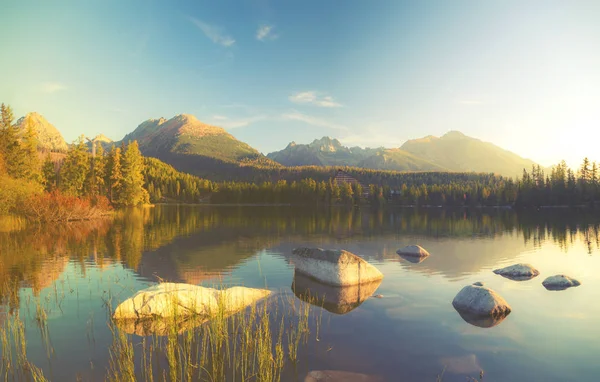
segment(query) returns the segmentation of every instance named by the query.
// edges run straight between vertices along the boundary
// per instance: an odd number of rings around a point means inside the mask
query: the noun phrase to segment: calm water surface
[[[600,252],[598,245],[600,219],[590,214],[563,212],[518,214],[508,211],[477,211],[333,209],[311,210],[286,207],[213,207],[159,206],[151,209],[131,210],[112,221],[49,227],[0,234],[0,278],[18,281],[16,298],[6,286],[0,320],[17,311],[25,321],[28,357],[52,381],[102,381],[106,376],[112,335],[107,324],[108,309],[160,279],[210,286],[221,283],[269,289],[296,298],[292,290],[294,270],[290,260],[291,249],[300,246],[347,249],[377,266],[386,275],[374,293],[384,295],[381,299],[371,298],[354,307],[338,307],[335,303],[313,308],[323,313],[319,341],[311,341],[300,350],[300,361],[293,371],[286,369],[284,380],[303,380],[308,371],[330,369],[377,375],[389,381],[433,381],[444,371],[444,381],[463,381],[484,371],[483,381],[600,381]],[[464,321],[451,305],[452,299],[462,287],[481,280],[508,300],[514,311],[494,327],[483,328]],[[532,263],[542,274],[530,281],[512,281],[493,274],[491,270],[518,262]],[[559,292],[549,292],[540,285],[545,276],[561,273],[580,279],[582,286]],[[432,254],[420,264],[408,261],[395,254],[399,247],[418,243]],[[47,332],[40,331],[36,323],[36,303],[47,311]],[[309,281],[296,280],[302,287],[313,288]]]

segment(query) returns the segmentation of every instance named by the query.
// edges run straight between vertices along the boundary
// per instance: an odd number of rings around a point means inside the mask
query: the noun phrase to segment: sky
[[[339,139],[344,145],[368,147],[400,147],[406,140],[458,130],[466,134],[493,143],[546,166],[565,160],[574,167],[585,157],[600,160],[600,1],[506,0],[492,1],[310,0],[296,1],[256,0],[134,1],[55,1],[3,0],[0,15],[0,73],[0,101],[11,105],[17,118],[31,111],[39,112],[58,128],[69,142],[81,134],[92,136],[102,133],[117,141],[147,119],[191,113],[204,122],[221,126],[239,139],[266,153],[284,148],[291,141],[304,144],[326,135]]]

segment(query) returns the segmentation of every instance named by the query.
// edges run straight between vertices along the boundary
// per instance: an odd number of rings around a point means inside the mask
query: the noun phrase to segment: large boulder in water
[[[477,286],[475,284],[466,286],[456,295],[452,303],[454,307],[461,315],[470,319],[466,322],[475,321],[476,317],[483,318],[487,317],[500,318],[504,319],[511,311],[509,304],[499,295],[494,291],[486,287],[479,282]],[[495,326],[483,324],[478,326]]]
[[[310,371],[304,380],[304,382],[383,382],[383,380],[380,376],[370,375],[345,371],[333,370],[324,370],[320,371]]]
[[[131,298],[126,300],[117,307],[114,313],[114,319],[135,319],[195,316],[209,317],[219,312],[232,313],[240,310],[270,295],[271,291],[267,290],[241,287],[234,287],[222,290],[181,283],[161,283],[138,292]]]
[[[344,250],[326,250],[318,248],[303,248],[294,248],[292,259],[296,270],[317,280],[323,283],[336,286],[347,286],[374,282],[382,279],[383,275],[378,269],[361,258],[351,253]]]
[[[539,275],[539,271],[530,264],[521,263],[494,270],[493,272],[506,278],[513,280],[519,281],[528,280],[533,278]]]
[[[402,256],[405,257],[411,257],[421,259],[423,259],[429,256],[430,256],[429,252],[425,250],[425,249],[418,245],[409,245],[397,250],[397,254]]]
[[[313,305],[321,307],[330,312],[342,315],[354,310],[366,300],[373,295],[381,283],[381,280],[368,283],[345,286],[334,286],[322,283],[299,272],[295,272],[291,289],[298,298]]]
[[[542,283],[545,288],[549,290],[564,290],[571,287],[575,287],[581,285],[580,281],[569,277],[565,275],[554,275],[556,276],[551,276],[545,279]]]

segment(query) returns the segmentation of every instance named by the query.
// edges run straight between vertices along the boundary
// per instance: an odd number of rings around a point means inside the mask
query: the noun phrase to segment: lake
[[[311,370],[339,370],[377,376],[386,381],[454,381],[479,380],[483,371],[483,381],[596,381],[600,379],[600,248],[600,218],[590,213],[565,210],[521,213],[506,210],[372,209],[261,207],[158,206],[152,208],[123,211],[114,220],[33,228],[0,234],[0,275],[5,282],[1,291],[3,298],[0,320],[5,323],[17,314],[24,323],[27,357],[51,381],[103,381],[108,377],[115,329],[109,324],[110,310],[134,293],[161,280],[204,285],[238,285],[269,289],[282,296],[277,305],[294,304],[304,295],[296,289],[322,291],[314,281],[297,277],[290,259],[293,248],[301,246],[348,249],[376,266],[384,275],[382,283],[367,292],[383,297],[365,299],[350,305],[313,301],[311,308],[310,335],[298,348],[298,362],[286,361],[281,380],[303,380]],[[464,286],[480,280],[504,297],[512,307],[512,313],[493,327],[481,327],[465,321],[452,306],[452,299]],[[521,262],[532,263],[541,275],[529,281],[513,281],[494,274],[493,269]],[[581,280],[582,286],[562,291],[548,291],[540,284],[547,276],[563,273]],[[396,255],[397,248],[418,243],[432,254],[419,264]],[[137,376],[142,379],[140,350],[143,337],[133,334],[126,337],[132,342]]]

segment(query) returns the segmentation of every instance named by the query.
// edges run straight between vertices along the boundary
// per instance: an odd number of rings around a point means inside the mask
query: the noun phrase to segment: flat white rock
[[[426,257],[431,255],[425,249],[418,245],[410,245],[397,250],[397,254],[399,255],[417,257]]]
[[[305,274],[327,284],[337,286],[347,286],[374,282],[382,279],[383,275],[377,268],[358,256],[347,251],[343,250],[327,250],[319,248],[308,248],[302,247],[293,250],[292,262],[295,264],[295,270]]]
[[[542,283],[545,288],[549,290],[563,290],[571,287],[575,287],[581,285],[580,281],[569,277],[565,275],[554,275],[556,276],[551,276],[545,279]]]
[[[140,291],[130,298],[118,305],[114,313],[114,319],[139,319],[148,318],[198,315],[205,316],[211,316],[222,310],[226,313],[231,313],[242,309],[270,295],[271,291],[267,290],[242,287],[234,287],[222,290],[182,283],[161,283]]]
[[[535,277],[539,275],[539,271],[530,264],[520,263],[494,270],[494,273],[510,279],[517,280],[527,280]]]
[[[460,312],[478,316],[507,316],[511,311],[509,304],[498,294],[494,291],[484,286],[476,285],[468,285],[463,288],[455,297],[452,303],[455,309]]]

